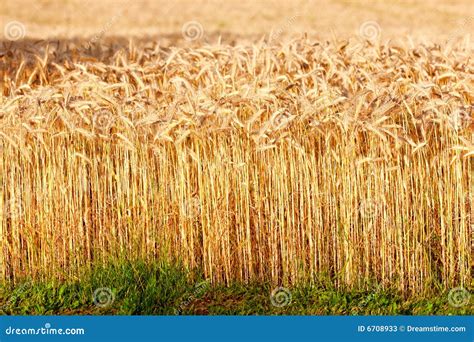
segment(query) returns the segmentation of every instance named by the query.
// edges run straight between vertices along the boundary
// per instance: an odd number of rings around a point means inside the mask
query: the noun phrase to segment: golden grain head
[[[316,279],[321,274],[329,274],[337,286],[359,287],[374,281],[411,292],[420,291],[436,281],[448,286],[471,280],[471,252],[474,137],[473,132],[473,62],[465,48],[422,45],[397,45],[354,42],[318,44],[305,38],[281,45],[244,47],[220,44],[196,48],[148,48],[138,45],[88,55],[74,46],[35,44],[27,52],[16,49],[0,57],[3,67],[0,100],[0,238],[0,275],[4,280],[27,275],[33,277],[73,277],[80,268],[120,257],[180,260],[191,268],[200,267],[215,282],[267,280],[277,283]],[[69,59],[60,58],[69,50]]]

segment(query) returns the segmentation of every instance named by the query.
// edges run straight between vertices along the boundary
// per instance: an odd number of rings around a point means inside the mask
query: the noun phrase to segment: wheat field
[[[26,277],[37,279],[73,279],[85,268],[117,260],[169,260],[202,271],[214,283],[269,281],[274,284],[296,284],[327,276],[340,288],[363,288],[375,283],[411,294],[433,288],[469,286],[472,281],[472,254],[474,174],[474,127],[473,118],[474,78],[473,45],[468,35],[439,43],[405,36],[397,41],[358,37],[322,39],[302,34],[287,40],[264,37],[248,43],[233,43],[227,40],[182,42],[165,46],[149,41],[110,42],[59,40],[3,42],[0,52],[0,265],[0,279],[12,281]]]

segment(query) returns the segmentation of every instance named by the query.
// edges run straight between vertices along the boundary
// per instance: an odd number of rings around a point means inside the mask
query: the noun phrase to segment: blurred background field
[[[376,21],[381,28],[382,39],[394,39],[407,35],[418,38],[440,41],[472,33],[474,25],[474,3],[468,0],[450,1],[435,0],[423,1],[385,1],[297,0],[293,1],[271,0],[263,1],[241,0],[219,1],[215,0],[187,1],[140,0],[136,1],[118,0],[21,0],[17,1],[3,1],[0,5],[0,27],[12,20],[22,22],[26,28],[26,37],[44,39],[55,38],[91,37],[102,31],[106,31],[104,37],[118,36],[129,37],[148,37],[166,45],[169,38],[178,38],[178,44],[183,24],[189,21],[197,21],[203,26],[204,32],[203,39],[213,43],[220,35],[226,41],[256,39],[273,32],[280,32],[279,37],[285,38],[304,33],[317,39],[345,38],[352,35],[357,35],[361,24],[367,21]]]

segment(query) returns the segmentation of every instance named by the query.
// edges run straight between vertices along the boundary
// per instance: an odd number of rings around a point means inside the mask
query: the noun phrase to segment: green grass
[[[391,315],[470,314],[474,312],[472,302],[457,309],[449,305],[446,292],[417,298],[403,298],[400,294],[375,287],[373,291],[338,291],[326,283],[289,288],[292,302],[279,308],[271,304],[270,295],[273,289],[269,284],[235,284],[228,286],[211,286],[197,273],[189,273],[184,268],[162,263],[147,264],[142,262],[124,264],[96,268],[92,271],[85,273],[82,281],[64,282],[36,282],[22,281],[13,286],[9,284],[0,285],[0,314],[27,315],[69,314],[170,315],[180,314],[195,315],[277,315],[281,314],[294,315]],[[111,290],[96,297],[97,306],[93,299],[94,293],[98,288],[106,288]]]

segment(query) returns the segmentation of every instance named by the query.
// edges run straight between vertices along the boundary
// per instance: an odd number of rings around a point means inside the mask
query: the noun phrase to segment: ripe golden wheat
[[[4,281],[25,277],[70,279],[91,266],[124,258],[149,260],[163,258],[202,270],[214,282],[262,280],[285,284],[330,277],[338,287],[360,288],[374,282],[411,293],[437,285],[448,287],[471,282],[474,168],[472,50],[468,44],[440,45],[400,43],[373,44],[359,41],[315,42],[302,38],[277,46],[267,46],[263,41],[252,46],[217,45],[186,47],[134,46],[83,51],[60,43],[5,47],[1,58],[0,114],[0,238],[0,276]]]

